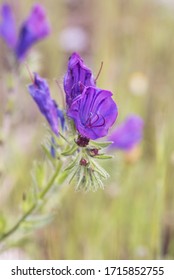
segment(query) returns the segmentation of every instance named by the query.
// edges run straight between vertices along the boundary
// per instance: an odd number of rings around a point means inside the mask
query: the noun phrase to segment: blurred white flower
[[[131,92],[136,95],[143,95],[147,92],[149,85],[148,79],[146,75],[144,73],[140,72],[135,72],[130,76],[129,83],[129,87]]]
[[[85,50],[88,43],[88,36],[86,32],[85,32],[83,28],[76,26],[72,26],[74,27],[68,27],[63,29],[59,36],[59,41],[60,47],[64,50],[68,52],[81,51]]]

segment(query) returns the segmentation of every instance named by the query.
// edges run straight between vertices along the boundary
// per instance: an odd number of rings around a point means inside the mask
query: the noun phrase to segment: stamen
[[[91,127],[92,123],[91,125],[91,119],[93,115],[91,111],[89,114],[89,116],[87,120],[86,119],[85,127]]]
[[[94,123],[95,124],[99,119],[99,114],[98,116],[97,112],[95,116],[98,118],[95,120],[93,120],[92,124],[91,122],[92,127]]]
[[[95,123],[99,120],[99,116],[100,115],[96,114],[98,117],[98,119],[94,122],[92,124],[93,127],[100,127],[104,125],[105,125],[105,118],[101,115],[100,114],[101,118],[102,116],[103,122],[102,124],[94,125],[94,123]]]
[[[94,117],[91,112],[90,114],[87,120],[86,119],[85,127],[92,128],[93,126],[93,128],[97,127],[101,127],[101,126],[105,125],[105,119],[102,115],[98,116],[100,115],[96,113]],[[100,117],[101,117],[103,121],[102,123],[97,125],[96,123],[99,121]],[[93,116],[93,121],[92,119]]]

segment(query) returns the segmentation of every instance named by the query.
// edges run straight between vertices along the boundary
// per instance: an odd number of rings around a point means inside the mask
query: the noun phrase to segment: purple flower
[[[50,27],[46,18],[46,13],[43,7],[42,6],[37,4],[33,8],[30,15],[26,21],[23,24],[21,28],[18,41],[15,52],[18,59],[19,59],[23,58],[30,47],[30,46],[47,36],[50,32]]]
[[[11,8],[9,4],[5,4],[1,7],[2,13],[2,21],[0,25],[0,34],[3,38],[9,47],[13,50],[15,55],[18,60],[20,60],[24,58],[28,50],[33,44],[42,39],[46,37],[50,32],[50,27],[48,21],[46,17],[46,13],[44,9],[41,5],[37,4],[38,5],[33,6],[32,10],[28,18],[22,25],[19,31],[19,35],[17,39],[16,28],[16,24],[13,13]]]
[[[73,101],[77,96],[82,94],[84,87],[93,86],[95,86],[95,80],[90,69],[85,66],[82,59],[77,53],[73,53],[70,57],[69,60],[67,73],[65,74],[64,81],[64,88],[66,95],[66,102],[68,106],[69,107],[70,107]]]
[[[2,4],[1,11],[2,21],[0,25],[0,34],[3,38],[8,46],[8,47],[13,49],[15,47],[16,43],[17,36],[16,33],[16,25],[13,13],[10,6],[8,4],[4,4],[3,6]]]
[[[108,134],[108,129],[112,126],[116,119],[118,113],[116,104],[111,97],[112,93],[109,91],[104,90],[93,87],[85,87],[83,91],[79,96],[75,98],[68,111],[67,115],[74,120],[76,128],[81,136],[85,137],[88,139],[96,139],[104,136]]]
[[[48,122],[53,132],[57,135],[58,135],[58,118],[57,105],[54,100],[51,99],[49,88],[47,83],[46,80],[40,77],[39,76],[39,75],[35,73],[34,76],[34,83],[30,85],[29,85],[28,89],[31,95],[37,104],[42,114],[44,115]]]
[[[118,126],[117,127],[108,138],[111,141],[113,141],[113,144],[109,147],[112,148],[124,150],[129,150],[131,149],[142,140],[143,135],[143,131],[144,123],[142,119],[138,116],[134,115],[130,115],[132,116],[127,117],[125,121]]]

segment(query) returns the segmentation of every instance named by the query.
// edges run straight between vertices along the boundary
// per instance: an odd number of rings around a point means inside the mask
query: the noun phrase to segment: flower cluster
[[[16,58],[19,61],[25,57],[27,52],[31,46],[40,40],[46,37],[50,32],[50,26],[46,17],[46,13],[44,9],[40,4],[34,5],[29,16],[23,23],[20,28],[18,35],[17,30],[15,18],[11,6],[8,4],[3,4],[1,7],[1,14],[2,20],[0,24],[0,35],[4,40],[9,48],[13,51]]]
[[[61,110],[51,96],[48,84],[45,80],[35,73],[33,83],[28,88],[30,93],[40,110],[47,120],[53,133],[51,139],[49,151],[54,159],[64,156],[70,156],[71,158],[65,170],[71,175],[71,179],[77,178],[76,189],[91,189],[95,190],[103,185],[102,181],[108,177],[108,173],[95,161],[98,159],[107,159],[111,157],[101,153],[101,149],[107,147],[128,151],[141,141],[143,130],[143,120],[139,117],[135,115],[131,115],[108,136],[108,131],[114,123],[118,114],[117,106],[113,99],[110,91],[98,88],[96,84],[96,80],[93,75],[91,70],[85,65],[82,59],[77,53],[73,53],[69,59],[67,72],[64,77],[64,88],[66,100],[66,108]],[[61,145],[58,141],[62,136],[68,144],[65,150],[58,153]],[[106,136],[109,142],[99,142],[93,140]],[[59,122],[61,125],[59,128]]]
[[[91,70],[85,66],[82,59],[77,53],[73,53],[69,59],[68,70],[64,78],[64,88],[66,96],[66,102],[67,106],[66,110],[67,116],[73,120],[78,133],[82,138],[91,139],[93,140],[107,135],[110,128],[116,120],[118,112],[116,104],[111,97],[112,93],[109,91],[97,88]],[[57,105],[51,98],[49,88],[47,82],[42,78],[35,74],[34,79],[34,84],[29,86],[29,91],[36,102],[40,110],[47,120],[51,127],[52,131],[56,134],[58,134],[58,124],[56,111]]]
[[[104,144],[99,144],[93,140],[106,136],[110,127],[114,124],[118,114],[117,106],[112,98],[112,94],[110,91],[101,89],[96,86],[96,81],[93,76],[92,72],[84,63],[81,57],[77,53],[73,53],[69,59],[67,72],[64,77],[64,89],[66,97],[66,101],[65,116],[56,103],[51,97],[49,88],[47,82],[37,74],[34,74],[34,81],[28,88],[30,93],[40,110],[47,120],[52,130],[57,136],[62,135],[58,126],[58,118],[65,127],[65,118],[67,121],[65,133],[70,146],[68,149],[73,152],[65,152],[61,154],[68,154],[75,158],[75,163],[72,167],[81,179],[80,180],[80,184],[82,185],[86,184],[86,190],[91,184],[94,185],[96,180],[100,183],[100,177],[107,177],[106,173],[97,165],[93,162],[93,158],[103,158],[103,154],[100,154],[99,151]],[[52,142],[51,154],[55,154]],[[87,183],[87,176],[91,179]],[[68,169],[72,169],[69,166]]]

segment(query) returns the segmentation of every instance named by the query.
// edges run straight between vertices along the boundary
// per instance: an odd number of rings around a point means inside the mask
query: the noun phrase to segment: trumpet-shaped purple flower
[[[117,107],[115,103],[111,97],[112,93],[109,91],[104,90],[93,87],[85,87],[83,91],[79,96],[75,98],[68,111],[67,115],[74,120],[77,129],[80,135],[89,139],[96,139],[104,136],[108,134],[108,129],[112,126],[116,119],[118,114]]]
[[[64,88],[66,95],[66,102],[68,106],[69,107],[70,107],[73,101],[77,96],[82,94],[84,87],[93,86],[95,86],[95,80],[90,69],[85,66],[82,59],[77,53],[73,53],[70,57],[69,60],[67,73],[65,74],[64,81]]]
[[[18,59],[19,59],[23,58],[30,47],[30,46],[47,36],[50,32],[50,27],[46,18],[46,13],[43,7],[42,6],[37,4],[33,8],[29,17],[23,24],[21,28],[18,41],[15,52]]]
[[[50,32],[50,27],[48,21],[46,17],[46,13],[44,9],[41,5],[37,4],[38,5],[33,6],[32,10],[28,18],[22,25],[19,31],[19,35],[17,39],[16,28],[16,24],[13,13],[11,8],[9,4],[5,4],[1,7],[2,13],[2,19],[3,19],[0,25],[0,34],[3,38],[9,47],[13,50],[15,55],[18,60],[20,60],[25,57],[26,54],[28,50],[33,44],[42,39],[46,37]]]
[[[0,25],[0,35],[1,35],[8,46],[10,48],[14,48],[16,44],[16,37],[17,39],[16,30],[16,26],[14,16],[10,6],[8,4],[4,4],[3,6],[2,4],[1,11],[2,21]]]
[[[30,85],[29,85],[28,89],[31,95],[35,101],[39,108],[42,114],[44,115],[48,122],[53,132],[57,135],[58,135],[58,110],[57,105],[54,100],[51,99],[49,88],[47,83],[46,80],[38,76],[39,75],[35,73],[34,78],[34,83]]]
[[[143,130],[144,124],[143,119],[138,116],[134,115],[130,115],[132,116],[127,117],[125,121],[118,126],[117,127],[108,138],[111,141],[113,141],[113,144],[109,147],[112,148],[124,150],[129,150],[131,149],[142,140],[143,134]]]

